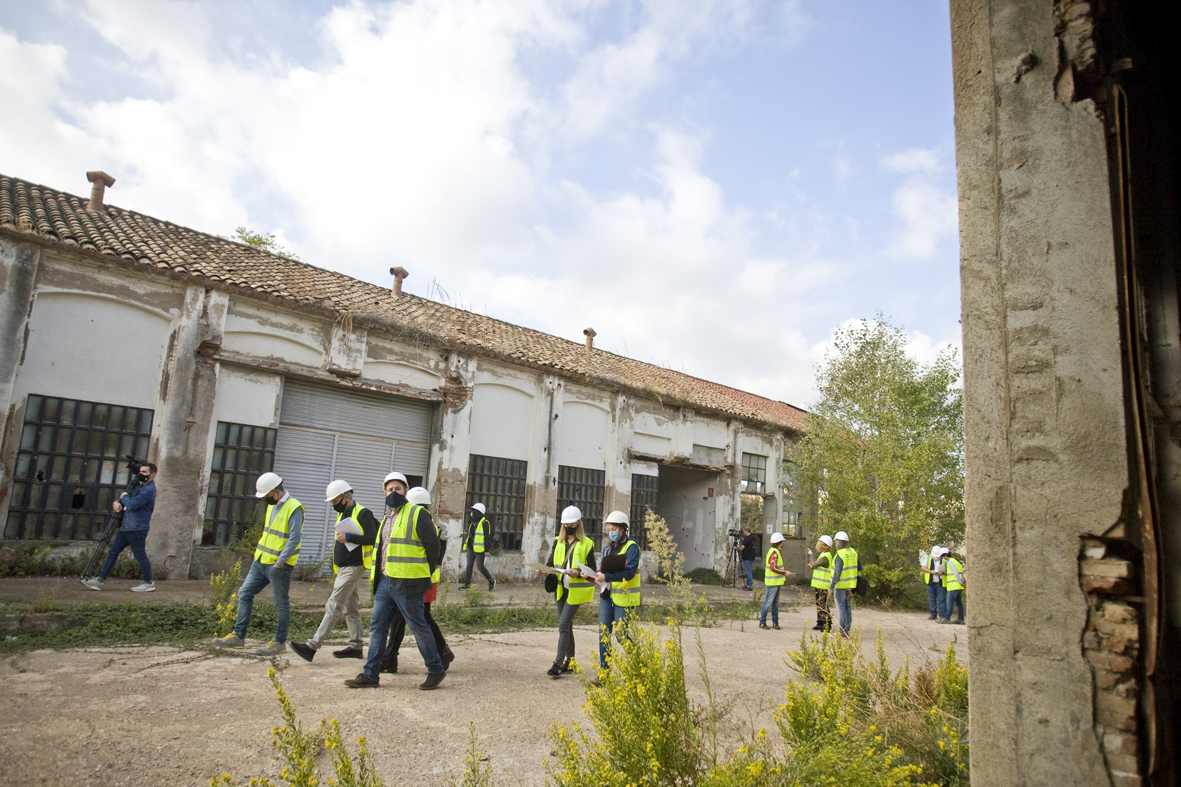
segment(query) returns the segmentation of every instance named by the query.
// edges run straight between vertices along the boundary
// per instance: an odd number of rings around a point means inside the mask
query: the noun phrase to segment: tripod
[[[739,542],[738,538],[732,536],[729,546],[729,558],[723,585],[728,585],[736,589],[740,576],[745,585],[745,575],[742,571],[740,565],[740,553],[738,548]]]
[[[80,578],[84,580],[95,575],[95,570],[100,564],[115,534],[120,529],[124,514],[124,510],[111,512],[98,543],[81,573]],[[125,492],[129,494],[137,489],[141,485],[139,470],[142,464],[131,455],[127,455],[128,462],[127,467],[130,472],[130,477]]]

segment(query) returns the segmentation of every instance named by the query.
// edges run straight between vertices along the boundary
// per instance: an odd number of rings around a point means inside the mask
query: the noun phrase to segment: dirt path
[[[0,661],[0,762],[4,763],[3,783],[11,785],[206,785],[214,775],[228,772],[243,782],[250,776],[278,774],[269,739],[280,713],[267,677],[268,660],[160,647],[122,647],[27,653]],[[283,682],[305,725],[313,728],[322,717],[339,718],[347,742],[363,734],[373,747],[381,775],[389,785],[446,785],[462,769],[469,720],[474,721],[497,785],[546,785],[543,761],[550,755],[550,723],[584,722],[582,686],[569,676],[556,681],[544,676],[556,646],[555,631],[529,631],[451,638],[458,657],[439,691],[417,691],[425,671],[415,651],[403,651],[404,674],[383,677],[381,689],[347,691],[341,681],[357,674],[362,662],[335,660],[325,651],[310,665],[293,655],[279,659]],[[785,650],[797,646],[806,616],[799,611],[781,613],[782,631],[759,631],[754,621],[701,630],[712,684],[720,701],[731,709],[733,739],[772,722],[768,700],[781,701],[784,683],[794,675],[784,663]],[[967,658],[966,628],[930,623],[923,614],[858,611],[855,620],[865,634],[866,653],[872,653],[875,630],[880,628],[892,664],[933,662],[955,637],[961,662]],[[700,700],[702,690],[692,643],[687,640],[685,662],[691,692]],[[587,626],[575,632],[580,655],[590,657],[596,633]]]

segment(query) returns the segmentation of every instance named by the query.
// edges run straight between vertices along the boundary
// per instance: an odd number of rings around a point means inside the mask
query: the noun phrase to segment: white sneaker
[[[96,577],[88,580],[81,580],[82,584],[91,590],[96,591],[101,591],[104,583],[102,579]]]
[[[133,592],[150,592],[156,590],[154,582],[145,582],[129,589]]]

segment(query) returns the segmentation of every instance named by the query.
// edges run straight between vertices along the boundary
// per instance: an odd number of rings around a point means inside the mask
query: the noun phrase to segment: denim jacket
[[[153,479],[129,494],[125,492],[120,498],[124,511],[121,527],[121,530],[130,531],[148,530],[156,498],[156,487]]]

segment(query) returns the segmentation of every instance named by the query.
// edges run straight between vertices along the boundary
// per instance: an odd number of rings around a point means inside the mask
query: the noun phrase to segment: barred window
[[[202,545],[223,546],[239,538],[243,532],[261,516],[263,507],[255,496],[255,481],[259,475],[273,470],[277,429],[265,427],[218,422],[216,430],[213,457],[211,465],[202,539]]]
[[[742,474],[741,488],[742,494],[765,495],[766,488],[767,457],[743,452],[742,458],[743,476]]]
[[[467,503],[468,509],[477,502],[486,506],[486,517],[490,520],[496,541],[504,551],[521,551],[524,523],[525,499],[527,468],[527,461],[476,455],[470,455],[467,479]]]
[[[558,504],[557,518],[560,523],[560,513],[568,506],[575,505],[580,509],[586,535],[598,543],[601,533],[601,524],[603,516],[603,503],[605,492],[605,471],[564,466],[559,466],[557,498]]]
[[[113,502],[128,484],[127,454],[146,461],[154,413],[148,409],[30,394],[27,399],[23,428],[18,449],[4,537],[12,539],[51,539],[90,540],[100,538]]]
[[[631,499],[630,520],[632,526],[630,530],[632,537],[636,539],[642,549],[648,549],[647,538],[648,534],[643,527],[647,510],[655,511],[658,497],[659,477],[655,476],[633,474]]]

